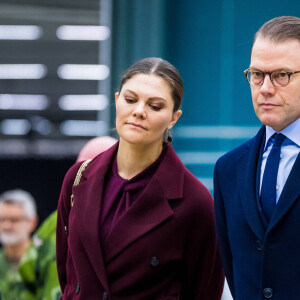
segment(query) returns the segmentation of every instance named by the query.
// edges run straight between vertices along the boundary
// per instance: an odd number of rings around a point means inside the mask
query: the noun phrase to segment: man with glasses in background
[[[19,263],[21,258],[30,244],[31,239],[31,235],[37,224],[38,220],[34,198],[27,192],[19,189],[18,189],[8,191],[0,195],[0,242],[3,248],[0,251],[0,299],[3,300],[30,300],[29,296],[26,293],[25,287],[22,282],[18,270]]]
[[[257,116],[263,125],[255,137],[222,157],[216,162],[214,177],[215,212],[219,245],[228,284],[235,300],[261,300],[265,299],[288,300],[300,300],[300,135],[300,19],[296,17],[276,17],[264,24],[255,35],[251,53],[250,67],[244,72],[250,84],[254,109]]]

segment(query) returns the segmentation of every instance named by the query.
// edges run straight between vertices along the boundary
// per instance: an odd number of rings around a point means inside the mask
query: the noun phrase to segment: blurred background
[[[263,1],[215,0],[83,0],[0,0],[0,192],[17,187],[30,191],[37,201],[41,221],[56,208],[62,181],[66,171],[74,162],[79,151],[88,140],[96,136],[109,135],[117,138],[115,127],[114,92],[118,90],[120,76],[130,64],[141,58],[149,56],[159,56],[168,60],[177,67],[183,78],[185,89],[182,117],[173,132],[173,146],[187,167],[212,191],[212,179],[214,163],[220,155],[255,135],[260,125],[253,112],[249,86],[242,72],[249,66],[249,56],[254,34],[265,21],[280,15],[291,15],[300,16],[300,0],[267,0]]]
[[[110,135],[117,138],[115,127],[114,93],[118,90],[120,75],[138,59],[150,56],[158,56],[168,60],[177,67],[183,78],[185,89],[183,104],[183,115],[173,131],[173,145],[185,165],[212,191],[213,187],[212,180],[214,163],[219,156],[255,135],[260,125],[253,111],[249,86],[242,71],[249,67],[249,57],[254,34],[263,23],[276,16],[285,15],[300,16],[300,0],[255,0],[249,1],[227,0],[42,0],[0,0],[0,193],[12,188],[21,188],[29,191],[36,199],[41,222],[56,208],[63,177],[67,170],[74,162],[79,151],[87,141],[96,136]],[[225,287],[223,299],[231,299]]]

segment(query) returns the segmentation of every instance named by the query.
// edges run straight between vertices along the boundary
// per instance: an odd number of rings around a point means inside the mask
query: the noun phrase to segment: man
[[[254,138],[220,158],[215,167],[214,180],[215,212],[219,244],[227,280],[234,300],[274,299],[279,300],[300,300],[300,294],[300,131],[300,19],[295,17],[278,17],[264,24],[256,34],[252,49],[250,66],[245,73],[250,84],[254,109],[257,116],[263,125]]]
[[[0,287],[1,299],[5,300],[8,299],[29,299],[26,294],[25,288],[18,272],[18,266],[21,258],[30,244],[31,234],[35,228],[38,221],[35,202],[32,196],[27,192],[19,189],[5,192],[0,197],[0,241],[3,247],[0,251]]]

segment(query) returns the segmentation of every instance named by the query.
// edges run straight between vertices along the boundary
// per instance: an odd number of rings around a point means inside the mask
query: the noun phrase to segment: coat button
[[[108,298],[108,294],[106,291],[104,292],[103,293],[102,299],[104,300],[107,300]]]
[[[77,282],[76,287],[75,293],[78,294],[80,290],[80,284],[78,283]]]
[[[64,226],[64,229],[67,236],[68,236],[68,230],[67,226]]]
[[[159,257],[152,257],[150,261],[150,266],[154,267],[158,267],[160,263],[160,262],[158,258]]]
[[[263,291],[263,293],[264,297],[268,299],[272,298],[273,294],[273,290],[270,288],[265,288]]]
[[[257,240],[256,243],[256,247],[258,251],[262,251],[263,249],[263,243],[259,240]]]

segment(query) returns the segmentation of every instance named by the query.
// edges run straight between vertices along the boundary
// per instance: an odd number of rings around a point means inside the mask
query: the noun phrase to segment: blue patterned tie
[[[282,143],[286,137],[280,133],[275,135],[275,140],[272,148],[267,159],[262,182],[261,193],[260,197],[261,201],[262,211],[264,215],[269,222],[272,216],[274,210],[276,206],[276,190],[277,176],[280,158],[281,146]]]

